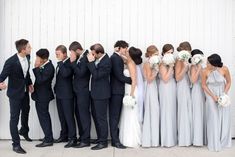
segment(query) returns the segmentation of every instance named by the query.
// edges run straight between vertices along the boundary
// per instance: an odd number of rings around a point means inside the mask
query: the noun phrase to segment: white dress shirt
[[[21,65],[24,76],[25,77],[26,77],[29,66],[29,65],[28,61],[26,57],[21,57],[18,53],[17,55]]]

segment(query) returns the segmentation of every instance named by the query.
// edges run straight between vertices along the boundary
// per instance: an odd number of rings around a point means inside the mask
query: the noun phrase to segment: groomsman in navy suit
[[[54,97],[52,89],[52,81],[54,76],[55,70],[54,66],[50,60],[48,60],[49,56],[49,51],[46,49],[41,49],[36,52],[36,56],[35,67],[33,70],[33,72],[35,76],[34,91],[32,94],[32,98],[35,102],[36,109],[41,127],[45,136],[42,143],[36,145],[36,147],[43,147],[52,146],[53,144],[53,138],[51,120],[49,112],[49,105],[50,101],[54,99]]]
[[[105,148],[108,146],[107,140],[108,134],[107,110],[107,108],[109,103],[109,99],[111,94],[110,83],[109,79],[111,70],[111,62],[109,57],[104,51],[104,47],[100,44],[95,44],[90,47],[91,52],[87,55],[88,61],[88,67],[91,73],[91,97],[93,102],[92,105],[93,115],[95,116],[96,122],[95,124],[97,129],[98,143],[98,144],[90,149],[94,150],[97,150]]]
[[[109,120],[111,136],[112,140],[111,142],[112,146],[118,148],[123,149],[127,148],[121,144],[119,138],[119,128],[118,128],[122,106],[122,102],[124,95],[125,91],[124,86],[125,88],[125,83],[131,84],[131,78],[129,77],[124,76],[123,72],[124,68],[124,62],[122,58],[122,55],[126,55],[125,54],[128,48],[128,43],[124,41],[120,40],[115,43],[114,47],[116,51],[115,51],[111,57],[112,66],[111,75],[111,91],[112,95],[111,98],[111,102],[109,105]]]
[[[67,55],[67,48],[63,45],[59,45],[56,49],[56,56],[58,60],[56,71],[56,83],[54,88],[56,96],[56,100],[59,117],[61,128],[60,138],[54,142],[60,143],[59,142],[67,141],[65,140],[69,139],[69,143],[65,145],[65,149],[76,145],[77,141],[76,134],[76,128],[74,114],[74,107],[73,86],[72,82],[73,78],[73,69],[72,69],[69,57]]]
[[[90,104],[90,98],[89,85],[90,75],[91,75],[87,65],[88,61],[87,57],[88,51],[83,49],[80,43],[76,41],[75,41],[70,44],[69,49],[71,51],[70,58],[71,65],[73,69],[74,72],[73,87],[75,94],[76,99],[75,108],[75,114],[77,118],[78,125],[80,137],[79,142],[76,146],[73,147],[77,148],[81,148],[90,146],[90,135],[91,125]]]
[[[13,144],[13,150],[17,153],[25,154],[27,152],[20,146],[20,139],[19,134],[23,136],[28,141],[32,141],[28,136],[29,129],[28,124],[28,119],[30,107],[29,104],[29,96],[28,92],[33,92],[33,87],[29,72],[30,64],[30,57],[31,47],[28,41],[24,39],[22,39],[15,42],[16,48],[18,53],[8,58],[4,65],[3,69],[0,75],[0,84],[5,88],[6,86],[4,81],[8,76],[8,83],[7,96],[9,97],[10,109],[10,131],[12,138]],[[18,133],[18,125],[20,113],[21,111],[21,123],[22,127]]]

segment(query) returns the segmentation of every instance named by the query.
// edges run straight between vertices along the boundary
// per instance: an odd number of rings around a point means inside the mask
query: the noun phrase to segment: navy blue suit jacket
[[[58,67],[58,71],[56,75],[56,83],[54,89],[55,93],[57,98],[62,99],[72,99],[73,97],[73,87],[72,83],[73,77],[73,70],[71,66],[70,60],[68,59],[64,62],[62,61],[58,62],[57,69]]]
[[[105,55],[97,65],[95,65],[95,62],[90,62],[88,63],[88,67],[92,75],[91,84],[91,97],[94,99],[106,99],[110,98],[111,95],[110,80],[111,65],[111,61],[108,55],[106,53]]]
[[[25,56],[27,57],[29,67],[25,78],[23,72],[23,71],[19,60],[17,54],[16,54],[7,59],[5,63],[2,71],[0,75],[0,82],[3,82],[8,76],[8,81],[7,96],[12,99],[20,99],[24,98],[25,94],[25,88],[28,93],[28,86],[32,84],[32,82],[30,78],[29,70],[30,64],[30,57],[29,55]]]
[[[75,93],[80,94],[89,93],[89,83],[91,74],[88,68],[87,63],[88,65],[88,61],[87,57],[88,51],[86,50],[83,55],[83,56],[77,64],[77,61],[72,62],[71,65],[73,69],[74,72],[73,87]]]
[[[123,72],[124,70],[124,64],[123,60],[118,54],[114,53],[113,54],[111,57],[112,67],[110,78],[111,88],[112,94],[117,94],[124,95],[125,91],[125,83],[131,84],[131,78],[129,77],[124,76]]]
[[[52,81],[54,76],[55,70],[55,69],[50,60],[49,63],[48,63],[41,68],[39,67],[33,69],[33,72],[35,76],[34,91],[31,96],[34,101],[45,102],[52,101],[50,100],[54,99],[54,95],[52,89]]]

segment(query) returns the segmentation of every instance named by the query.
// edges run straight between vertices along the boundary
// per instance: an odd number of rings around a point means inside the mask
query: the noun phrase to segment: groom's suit
[[[111,98],[111,102],[109,106],[109,119],[110,129],[112,141],[113,144],[121,142],[119,140],[119,130],[118,126],[121,112],[122,106],[122,101],[124,96],[125,90],[125,83],[131,84],[131,78],[129,77],[124,76],[123,72],[124,68],[124,64],[123,60],[120,55],[116,52],[111,56],[112,69],[111,70],[111,94],[112,92]]]

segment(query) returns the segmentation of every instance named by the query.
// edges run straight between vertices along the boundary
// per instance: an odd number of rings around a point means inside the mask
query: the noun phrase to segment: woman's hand
[[[215,102],[218,102],[219,97],[214,95],[213,97],[212,97]]]

